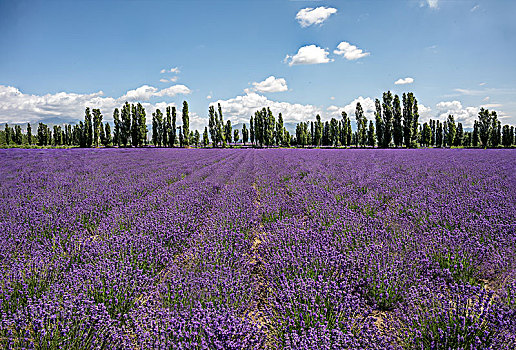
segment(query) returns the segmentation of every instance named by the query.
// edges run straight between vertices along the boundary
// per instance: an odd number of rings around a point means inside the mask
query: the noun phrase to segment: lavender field
[[[516,150],[302,150],[298,149],[250,150],[174,149],[24,150],[0,150],[0,346],[4,348],[64,349],[515,349],[516,341]]]

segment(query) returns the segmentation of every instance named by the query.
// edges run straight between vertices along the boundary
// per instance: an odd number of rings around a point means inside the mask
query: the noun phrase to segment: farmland
[[[110,149],[26,150],[0,149],[0,345],[5,348],[208,349],[513,349],[516,343],[516,150],[454,150],[220,149]]]

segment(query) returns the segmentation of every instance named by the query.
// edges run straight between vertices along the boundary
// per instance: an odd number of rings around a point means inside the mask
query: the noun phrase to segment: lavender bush
[[[512,150],[263,150],[114,149],[32,150],[11,149],[0,152],[0,346],[10,349],[364,349],[514,349],[516,337],[516,152]]]

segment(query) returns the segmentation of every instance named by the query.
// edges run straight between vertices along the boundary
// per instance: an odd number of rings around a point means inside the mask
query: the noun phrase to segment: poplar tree
[[[171,111],[170,106],[166,106],[166,113],[164,119],[163,117],[162,130],[162,143],[164,147],[169,147],[169,136],[171,124]]]
[[[475,147],[477,147],[480,141],[479,134],[479,123],[476,119],[474,122],[473,134],[472,139],[472,145]]]
[[[154,146],[156,146],[161,147],[163,143],[163,115],[159,108],[153,113],[152,114],[152,133],[153,133],[152,137]]]
[[[85,113],[85,120],[84,124],[85,132],[85,141],[86,139],[85,147],[90,147],[92,146],[93,138],[93,133],[92,116],[91,116],[89,107],[87,107]]]
[[[177,130],[176,123],[176,116],[177,118],[176,108],[177,107],[173,106],[171,108],[171,125],[169,131],[168,139],[170,147],[174,147],[175,146],[176,138],[176,128]]]
[[[381,103],[379,99],[375,99],[375,107],[376,111],[375,112],[375,116],[376,132],[378,144],[379,147],[383,147],[384,142],[383,144],[384,128],[382,114]]]
[[[402,146],[403,142],[403,135],[402,114],[400,100],[398,95],[395,95],[393,102],[393,140],[395,147]],[[405,100],[406,96],[403,93],[403,102],[405,106]]]
[[[203,135],[203,147],[207,147],[209,144],[208,128],[206,127],[205,127]]]
[[[242,139],[244,146],[245,146],[248,141],[248,136],[249,138],[248,131],[245,122],[242,127]]]
[[[94,109],[92,110],[93,120],[93,140],[95,147],[99,147],[101,139],[100,136],[100,131],[101,126],[103,126],[102,120],[103,118],[100,109]]]
[[[183,102],[182,116],[182,120],[183,124],[182,126],[184,137],[184,141],[183,139],[184,144],[188,147],[190,144],[189,135],[190,137],[189,124],[189,116],[188,105],[187,101]]]
[[[138,120],[138,145],[141,146],[145,144],[147,144],[147,131],[148,133],[146,122],[146,113],[144,107],[139,103],[137,104]]]
[[[321,118],[319,114],[316,115],[315,132],[315,139],[314,146],[321,146],[323,126],[321,120]]]
[[[139,143],[139,132],[140,134],[139,125],[139,118],[136,107],[133,103],[131,106],[131,130],[130,128],[131,134],[131,144],[133,147],[137,147]]]
[[[252,115],[250,118],[250,138],[251,144],[254,144],[255,140],[255,135],[254,124],[254,120]]]
[[[392,127],[393,111],[392,102],[393,98],[390,91],[383,93],[383,102],[382,106],[383,112],[383,131],[384,131],[382,139],[384,148],[388,148],[390,144],[392,136]]]
[[[32,145],[33,140],[32,139],[32,132],[30,123],[28,123],[27,126],[27,141],[29,145]]]
[[[121,139],[120,138],[121,125],[118,108],[115,108],[114,112],[113,113],[114,124],[113,139],[113,144],[119,146],[120,146]]]
[[[224,131],[225,135],[225,139],[229,146],[230,144],[231,146],[232,138],[232,128],[231,121],[228,119],[226,124],[225,127]]]
[[[121,143],[125,146],[126,146],[132,142],[130,142],[131,136],[131,107],[127,101],[126,101],[123,107],[122,106],[121,117]]]
[[[108,146],[111,142],[111,128],[108,122],[106,122],[105,125],[105,131],[104,142],[104,146]]]
[[[363,109],[359,101],[356,106],[355,116],[357,125],[357,138],[358,136],[357,142],[361,147],[365,147],[367,140],[367,120],[365,116],[364,115]]]
[[[369,128],[367,134],[368,145],[374,148],[376,144],[375,130],[374,126],[373,121],[370,121],[369,124]]]
[[[424,123],[421,138],[421,144],[422,144],[427,147],[429,147],[431,142],[432,134],[432,130],[429,124],[428,123]]]
[[[463,145],[464,133],[463,126],[461,122],[460,121],[457,125],[457,130],[456,135],[454,141],[454,145],[457,146],[461,146]]]
[[[199,147],[200,139],[200,134],[198,130],[195,130],[194,134],[193,132],[193,139],[196,147]]]
[[[490,141],[491,147],[498,147],[501,142],[501,125],[500,121],[498,121],[497,117],[496,112],[493,112],[492,117],[491,137]]]
[[[446,145],[450,147],[454,145],[454,143],[456,135],[456,127],[454,117],[453,115],[449,115],[447,120],[446,127]]]
[[[234,129],[233,136],[233,140],[235,144],[235,147],[236,145],[239,140],[239,131],[238,129]]]
[[[283,132],[284,128],[284,124],[283,120],[282,113],[279,113],[278,118],[278,120],[276,124],[276,144],[280,146],[283,145],[284,141],[284,134]]]
[[[215,109],[213,105],[209,106],[209,131],[212,141],[212,145],[213,147],[217,147],[218,140],[217,135],[217,119]]]
[[[443,143],[443,126],[441,122],[439,121],[437,121],[437,125],[436,130],[437,130],[436,139],[436,146],[438,147],[442,147]]]

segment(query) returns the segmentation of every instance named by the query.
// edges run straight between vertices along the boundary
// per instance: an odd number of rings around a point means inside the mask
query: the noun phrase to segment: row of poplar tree
[[[284,146],[315,147],[325,146],[334,147],[402,147],[413,148],[418,146],[431,147],[449,147],[453,146],[476,147],[497,147],[501,145],[507,147],[516,144],[514,126],[504,125],[498,120],[496,112],[481,108],[477,119],[474,123],[473,131],[465,131],[461,122],[456,123],[453,115],[449,115],[446,121],[431,120],[420,125],[417,100],[412,93],[403,94],[401,99],[389,91],[384,93],[381,101],[376,98],[374,120],[367,120],[362,105],[357,103],[355,111],[356,131],[352,130],[350,117],[343,110],[340,121],[335,118],[323,123],[318,114],[314,121],[301,122],[296,125],[295,135],[291,135],[285,128],[281,112],[276,119],[269,107],[258,110],[250,118],[249,127],[244,123],[241,130],[233,129],[230,119],[224,122],[221,105],[208,107],[209,119],[202,136],[197,130],[190,131],[188,103],[184,101],[182,106],[181,125],[177,126],[177,112],[174,106],[166,107],[165,116],[158,108],[152,115],[152,145],[160,147],[210,146],[215,147],[226,147],[241,140],[245,146],[250,141],[251,145],[258,147]],[[25,134],[22,133],[21,126],[17,125],[13,128],[6,124],[4,131],[0,131],[0,144],[36,144],[40,146],[55,145],[88,147],[111,146],[127,147],[127,146],[140,147],[149,144],[145,109],[140,103],[132,104],[126,102],[120,109],[116,108],[113,113],[113,133],[109,123],[104,123],[101,110],[86,108],[84,120],[75,125],[54,125],[52,129],[40,122],[35,136],[29,123]]]

